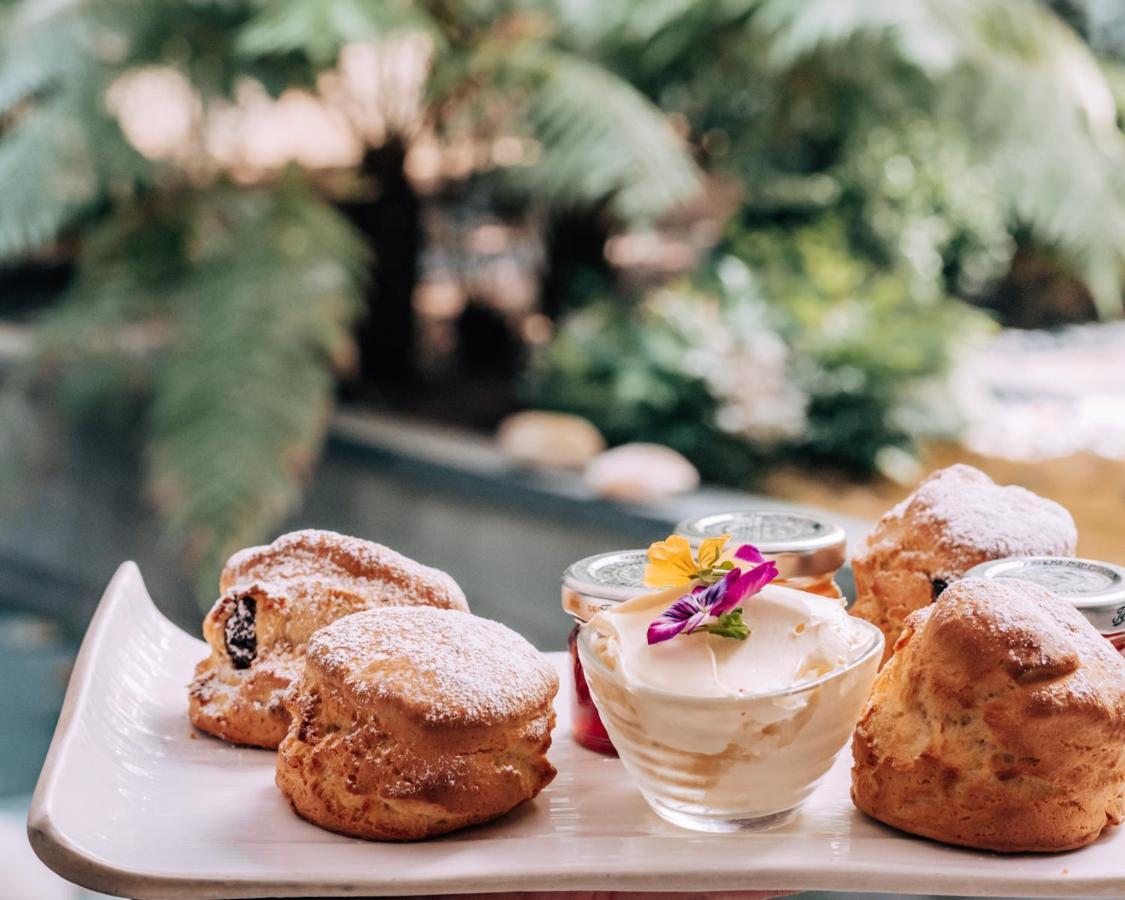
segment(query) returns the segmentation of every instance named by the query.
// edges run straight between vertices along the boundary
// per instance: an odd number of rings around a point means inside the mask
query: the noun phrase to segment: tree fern
[[[879,127],[904,133],[921,114],[932,120],[934,132],[972,148],[973,182],[988,179],[1000,212],[1044,243],[1057,246],[1087,282],[1105,315],[1121,313],[1121,276],[1125,262],[1125,145],[1114,113],[1112,87],[1088,48],[1046,4],[1025,0],[703,0],[686,6],[674,0],[623,0],[603,15],[595,3],[553,3],[574,43],[628,76],[692,120],[700,135],[715,126],[729,134],[732,146],[727,162],[751,187],[749,203],[761,202],[763,195],[824,193],[825,181],[811,181],[825,172],[850,187],[845,170],[820,167],[800,168],[801,161],[784,142],[800,129],[801,104],[813,143],[824,137],[808,121],[830,126],[837,160]]]
[[[92,49],[98,33],[104,41],[109,34],[95,27],[96,16],[78,2],[62,2],[42,16],[23,3],[0,42],[0,115],[8,113],[9,127],[0,129],[0,263],[39,248],[53,240],[76,216],[112,194],[128,192],[149,177],[150,166],[127,142],[105,108],[103,95],[112,75]]]
[[[9,259],[26,253],[51,241],[75,213],[89,204],[97,197],[99,187],[91,170],[85,135],[69,113],[58,108],[39,109],[11,129],[0,141],[0,183],[3,187],[3,201],[0,205],[0,260]]]
[[[353,229],[335,210],[296,184],[270,190],[220,188],[169,199],[143,209],[130,207],[88,234],[74,284],[60,304],[36,322],[33,359],[0,390],[0,408],[9,413],[0,427],[0,464],[9,472],[34,460],[38,433],[26,423],[27,399],[35,384],[51,384],[56,396],[88,412],[107,401],[130,396],[147,404],[148,485],[173,538],[188,548],[202,599],[211,600],[222,559],[235,548],[268,536],[300,499],[304,478],[321,449],[331,409],[337,373],[352,354],[351,328],[360,309],[367,252]]]
[[[382,38],[400,31],[426,32],[438,45],[428,84],[429,107],[426,114],[436,128],[463,131],[465,122],[481,123],[471,106],[485,97],[495,107],[509,110],[500,126],[538,138],[544,153],[532,172],[518,170],[505,173],[547,206],[607,204],[612,212],[627,221],[659,215],[691,194],[698,187],[698,173],[684,145],[676,138],[660,110],[617,74],[554,46],[551,33],[527,15],[532,9],[454,10],[439,2],[385,3],[374,0],[297,0],[267,4],[243,29],[238,44],[245,55],[265,57],[299,52],[316,66],[329,65],[346,43]],[[489,133],[481,137],[489,142],[498,135]]]
[[[350,227],[335,212],[302,191],[291,188],[278,193],[223,191],[198,199],[191,237],[197,258],[175,289],[177,307],[173,350],[157,375],[150,416],[150,487],[174,534],[186,540],[196,561],[201,594],[213,592],[219,565],[228,553],[269,533],[300,499],[302,483],[321,449],[333,396],[336,368],[348,359],[351,348],[350,328],[360,308],[360,283],[364,251]]]
[[[946,128],[966,128],[977,146],[977,160],[990,169],[1006,206],[1041,239],[1063,248],[1086,280],[1103,314],[1120,315],[1125,243],[1125,141],[1117,121],[1113,95],[1090,50],[1052,11],[1033,0],[920,0],[911,4],[890,0],[804,0],[764,0],[753,22],[767,32],[773,61],[787,64],[809,54],[840,48],[849,42],[876,39],[886,41],[900,56],[932,77],[936,96],[932,107]],[[849,43],[847,52],[861,52]]]
[[[387,2],[383,0],[297,0],[266,3],[240,31],[238,45],[242,53],[255,57],[301,52],[316,66],[329,66],[334,64],[341,48],[349,43],[383,39],[399,31],[424,31],[436,35],[435,25],[422,8],[408,2]]]
[[[604,203],[623,221],[651,220],[691,196],[698,188],[698,170],[662,113],[634,88],[601,67],[568,53],[540,48],[510,57],[502,66],[502,78],[527,86],[526,106],[522,113],[527,128],[542,146],[542,157],[530,171],[516,175],[537,199],[550,206],[582,207]]]
[[[10,111],[19,103],[55,84],[68,72],[84,64],[79,40],[82,29],[75,15],[77,0],[62,0],[54,4],[12,4],[9,9],[0,10],[0,117]]]

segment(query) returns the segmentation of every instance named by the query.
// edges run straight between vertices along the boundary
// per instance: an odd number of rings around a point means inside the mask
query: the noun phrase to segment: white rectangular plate
[[[421,844],[381,844],[349,839],[319,829],[295,817],[273,784],[274,753],[236,748],[194,732],[186,717],[186,685],[206,646],[167,621],[154,607],[135,564],[120,567],[101,602],[78,656],[62,715],[30,809],[29,834],[38,856],[60,875],[95,890],[143,898],[396,895],[519,890],[829,890],[986,895],[1125,896],[1125,829],[1116,829],[1085,849],[1068,854],[1003,856],[951,848],[894,832],[857,813],[849,799],[849,755],[846,750],[796,820],[773,832],[739,835],[697,835],[665,823],[650,812],[616,760],[585,751],[568,738],[569,665],[564,654],[553,654],[564,679],[552,757],[560,775],[538,798],[496,822]]]

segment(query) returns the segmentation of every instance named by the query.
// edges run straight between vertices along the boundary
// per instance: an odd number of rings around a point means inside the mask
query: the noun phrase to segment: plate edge
[[[122,562],[106,587],[80,647],[48,753],[35,789],[27,821],[28,840],[39,859],[59,875],[88,889],[121,896],[170,898],[308,896],[310,890],[325,896],[371,896],[372,886],[360,884],[236,881],[189,877],[170,878],[134,869],[119,869],[80,849],[54,826],[48,803],[58,767],[72,734],[76,712],[89,691],[90,672],[100,653],[111,620],[122,606],[138,603],[123,589],[133,577],[140,581],[144,598],[137,611],[168,621],[151,600],[138,567],[132,562]],[[386,883],[374,889],[389,895],[416,896],[433,894],[435,888],[466,893],[534,890],[616,890],[621,891],[700,890],[699,886],[661,875],[657,885],[645,874],[596,875],[588,885],[571,875],[557,873],[540,878],[525,874],[460,884],[438,881],[412,880]],[[896,873],[854,872],[846,879],[828,880],[829,872],[788,880],[796,873],[789,872],[777,890],[880,890],[906,893]],[[1030,880],[1017,886],[1027,896],[1067,897],[1082,896],[1121,896],[1125,889],[1125,879],[1082,879],[1064,885],[1055,880]],[[965,880],[938,879],[917,890],[927,893],[967,887]],[[728,873],[703,890],[754,890],[734,882],[737,873]],[[1007,883],[1002,894],[987,891],[980,896],[1007,896],[1016,882]],[[566,653],[550,654],[552,658],[564,658]]]
[[[138,580],[144,600],[141,611],[171,624],[153,603],[136,562],[126,561],[119,565],[106,587],[88,626],[74,663],[54,733],[31,800],[26,826],[29,843],[41,862],[61,877],[92,890],[116,894],[123,883],[137,884],[135,873],[116,869],[79,849],[56,828],[50,812],[50,799],[60,760],[71,737],[77,712],[89,692],[91,671],[100,654],[101,645],[108,631],[108,624],[122,605],[130,602],[125,587],[132,579]]]

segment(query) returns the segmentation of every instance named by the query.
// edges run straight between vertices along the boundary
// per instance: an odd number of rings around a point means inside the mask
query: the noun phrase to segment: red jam
[[[592,699],[577,652],[577,636],[581,626],[575,625],[569,636],[568,645],[571,658],[574,683],[574,690],[571,700],[573,736],[577,743],[591,750],[610,755],[617,755]]]

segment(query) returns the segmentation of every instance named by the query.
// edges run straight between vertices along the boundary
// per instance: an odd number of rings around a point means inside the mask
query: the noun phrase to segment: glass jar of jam
[[[1112,564],[1087,559],[1056,557],[1013,557],[984,563],[969,570],[964,577],[993,578],[1018,578],[1039,584],[1072,603],[1102,635],[1108,639],[1121,654],[1125,656],[1125,568]]]
[[[695,548],[705,539],[730,534],[729,549],[747,543],[756,546],[765,558],[776,562],[780,577],[773,583],[840,600],[844,596],[835,580],[835,576],[846,560],[846,534],[839,526],[809,514],[770,509],[753,509],[707,515],[682,521],[676,527],[676,533],[686,538]]]
[[[567,568],[562,581],[562,607],[576,622],[568,640],[574,679],[574,690],[571,700],[573,737],[578,743],[589,749],[608,754],[617,755],[590,695],[577,653],[576,640],[580,626],[603,609],[650,591],[643,584],[643,572],[648,561],[646,550],[624,550],[601,554],[580,560]]]

